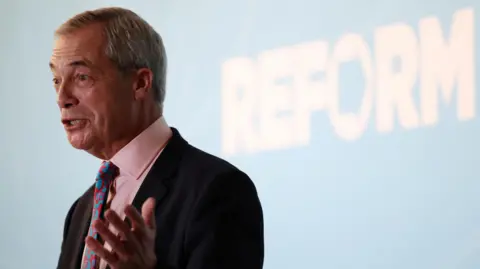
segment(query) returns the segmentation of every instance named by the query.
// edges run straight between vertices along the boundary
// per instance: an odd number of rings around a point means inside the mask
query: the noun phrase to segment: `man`
[[[255,187],[247,175],[225,161],[204,152],[188,144],[175,128],[169,128],[163,116],[163,104],[165,96],[166,56],[161,38],[148,24],[132,11],[119,8],[107,8],[81,13],[68,20],[57,30],[54,48],[50,64],[63,124],[69,141],[74,148],[84,150],[103,161],[94,184],[73,203],[66,217],[58,269],[100,268],[123,269],[166,269],[170,268],[201,269],[257,269],[263,267],[264,247],[262,210]]]

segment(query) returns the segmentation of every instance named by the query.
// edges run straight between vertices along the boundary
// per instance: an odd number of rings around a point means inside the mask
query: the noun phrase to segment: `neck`
[[[109,160],[118,152],[140,134],[157,120],[161,117],[160,109],[156,109],[154,114],[152,112],[140,114],[138,118],[137,116],[135,122],[135,127],[127,129],[125,134],[119,139],[105,143],[105,147],[104,145],[101,150],[90,149],[88,152],[100,159]]]

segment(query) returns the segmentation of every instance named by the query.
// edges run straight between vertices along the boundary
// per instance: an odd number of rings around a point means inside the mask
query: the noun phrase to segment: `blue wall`
[[[266,222],[266,269],[280,268],[467,269],[480,267],[480,172],[476,170],[479,131],[478,48],[480,2],[472,0],[452,1],[347,0],[327,1],[300,0],[196,1],[44,1],[20,0],[12,3],[3,2],[0,11],[0,78],[1,167],[0,204],[0,269],[54,268],[59,253],[64,217],[72,202],[92,183],[99,161],[85,153],[76,151],[67,143],[60,121],[48,66],[54,29],[71,15],[86,9],[114,5],[132,8],[150,22],[165,39],[169,61],[168,88],[165,114],[168,122],[177,127],[190,142],[212,153],[223,156],[247,172],[256,182],[264,207]]]

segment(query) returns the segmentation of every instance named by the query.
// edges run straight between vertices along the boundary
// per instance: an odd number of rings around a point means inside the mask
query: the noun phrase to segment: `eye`
[[[52,80],[54,88],[57,89],[58,89],[61,83],[60,79],[57,78],[53,78]]]
[[[84,74],[79,74],[77,77],[77,79],[81,81],[85,81],[89,79],[89,76]]]
[[[92,86],[93,82],[93,81],[92,77],[86,74],[80,74],[82,73],[78,74],[75,77],[76,84],[80,86],[81,87],[88,87]]]

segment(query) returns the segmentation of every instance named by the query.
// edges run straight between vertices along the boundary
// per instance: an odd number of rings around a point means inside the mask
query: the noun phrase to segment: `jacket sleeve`
[[[207,188],[203,195],[199,198],[193,210],[186,234],[185,248],[188,261],[186,268],[191,269],[262,269],[264,259],[264,228],[262,207],[255,187],[249,176],[238,170],[234,170],[217,176]]]

